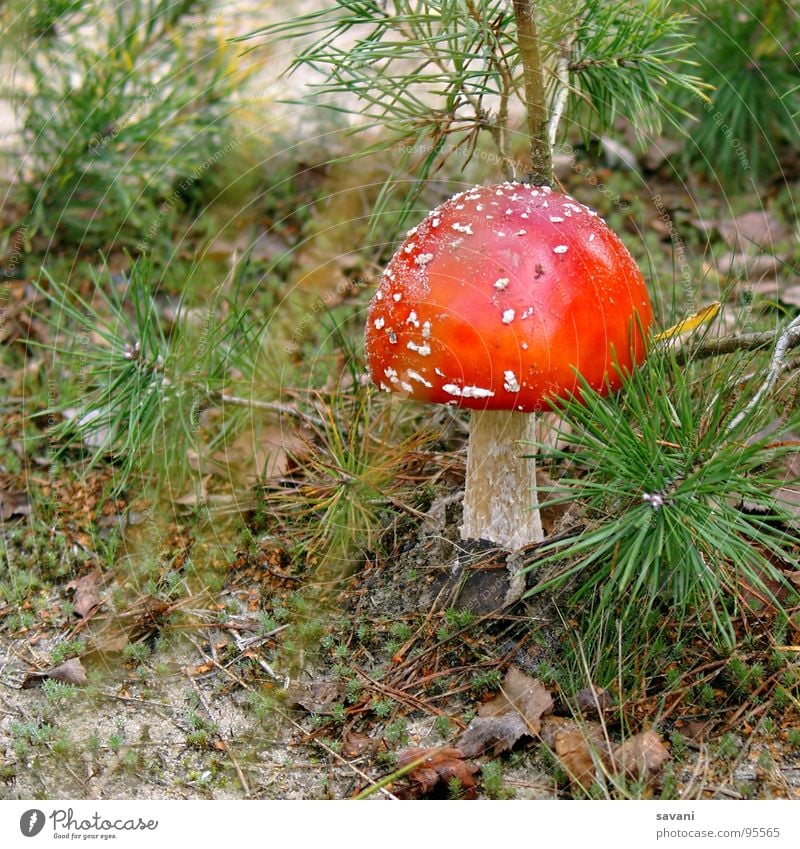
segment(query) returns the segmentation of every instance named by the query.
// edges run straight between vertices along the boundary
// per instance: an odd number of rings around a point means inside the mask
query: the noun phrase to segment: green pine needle
[[[188,452],[209,449],[199,421],[200,412],[230,387],[233,373],[253,375],[261,337],[248,313],[216,299],[206,306],[202,328],[192,327],[191,322],[178,322],[166,333],[157,294],[156,275],[148,259],[132,263],[127,280],[121,285],[108,271],[96,276],[92,301],[86,300],[45,273],[45,280],[37,286],[50,305],[39,317],[51,327],[56,341],[43,346],[50,354],[58,395],[47,413],[60,419],[48,435],[61,454],[80,447],[87,452],[90,468],[106,458],[116,461],[114,488],[120,492],[134,474],[179,486],[185,481],[189,469]],[[246,411],[227,412],[225,426],[216,439],[234,437]],[[246,273],[246,260],[238,268],[237,280]]]
[[[560,448],[545,450],[546,457],[566,471],[557,484],[560,501],[576,501],[585,507],[586,526],[544,546],[530,568],[543,576],[534,593],[568,583],[572,588],[574,602],[590,605],[588,633],[596,633],[611,610],[621,620],[624,632],[640,631],[651,612],[662,611],[674,616],[678,628],[691,622],[728,644],[735,642],[734,621],[738,616],[779,609],[791,588],[782,571],[794,562],[796,542],[789,513],[771,494],[782,482],[774,464],[797,447],[781,441],[781,433],[797,425],[796,414],[768,436],[757,435],[772,414],[768,404],[726,436],[726,426],[747,401],[747,393],[734,394],[745,358],[731,357],[728,365],[679,366],[670,352],[657,352],[630,378],[620,394],[602,398],[585,385],[581,392],[584,402],[565,401],[562,412],[574,428],[560,435]]]

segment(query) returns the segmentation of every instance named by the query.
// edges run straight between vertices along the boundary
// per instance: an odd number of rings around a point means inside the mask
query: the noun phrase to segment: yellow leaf
[[[689,332],[703,324],[708,323],[714,319],[718,313],[721,307],[721,303],[716,301],[711,304],[655,336],[655,341],[663,341],[671,339]]]

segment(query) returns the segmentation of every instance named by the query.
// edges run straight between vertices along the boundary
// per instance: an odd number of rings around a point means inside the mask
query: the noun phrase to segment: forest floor
[[[68,487],[62,479],[41,488],[34,513],[41,517],[44,498],[59,505],[56,524],[12,518],[6,525],[8,552],[18,565],[31,558],[74,577],[39,584],[36,622],[24,617],[32,602],[0,607],[0,771],[4,798],[349,798],[359,794],[480,796],[494,798],[646,797],[667,798],[797,798],[800,794],[796,705],[775,706],[775,684],[797,669],[783,665],[748,681],[747,674],[766,654],[757,644],[724,656],[697,641],[663,670],[649,670],[640,688],[623,694],[593,689],[592,658],[582,659],[565,597],[538,596],[504,607],[511,581],[505,554],[491,549],[468,551],[458,539],[459,499],[439,497],[426,519],[393,516],[383,534],[392,538],[382,555],[366,555],[351,576],[323,584],[296,567],[272,537],[251,535],[243,548],[241,524],[211,517],[187,526],[157,524],[153,512],[99,499],[103,482],[90,473]],[[497,710],[499,727],[464,746],[464,730],[488,715],[498,692],[520,690],[545,697],[524,716],[528,728],[507,727],[509,713]],[[627,740],[641,758],[627,778],[602,756]],[[96,542],[119,524],[128,525],[112,561],[105,563]],[[432,772],[405,774],[398,767],[420,757],[433,758]],[[445,472],[454,481],[460,476],[457,456]],[[161,557],[152,558],[154,534],[161,540]]]

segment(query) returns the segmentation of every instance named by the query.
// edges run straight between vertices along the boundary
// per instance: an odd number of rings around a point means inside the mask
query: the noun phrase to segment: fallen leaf
[[[747,292],[749,297],[757,296],[757,300],[762,301],[773,302],[784,299],[780,295],[781,287],[781,283],[777,278],[766,276],[754,281],[751,276],[747,283],[745,291]]]
[[[99,585],[101,581],[100,571],[96,570],[78,579],[67,583],[67,589],[74,589],[73,607],[76,614],[82,618],[87,618],[90,613],[98,608],[101,603],[99,591]]]
[[[549,692],[539,680],[531,677],[515,666],[511,666],[508,671],[497,695],[478,709],[478,716],[483,717],[495,717],[513,710],[518,712],[524,720],[531,734],[538,735],[541,727],[541,718],[553,710],[553,699]]]
[[[40,686],[44,680],[50,679],[77,686],[85,686],[88,682],[86,672],[79,658],[75,657],[45,671],[29,673],[21,683],[22,690]]]
[[[431,749],[413,748],[400,753],[398,757],[398,768],[403,769],[416,762],[420,762],[407,775],[410,785],[397,793],[402,798],[414,798],[431,793],[442,785],[446,788],[453,779],[457,779],[466,797],[474,796],[475,781],[474,775],[479,769],[478,765],[469,764],[464,760],[465,754],[458,748],[440,747]]]
[[[781,458],[777,474],[782,480],[782,484],[771,491],[771,495],[785,513],[787,517],[787,522],[796,531],[800,531],[800,452],[796,452]],[[796,433],[783,434],[782,439],[792,439],[797,438]]]
[[[737,588],[741,602],[751,611],[758,614],[777,613],[780,606],[787,600],[787,588],[782,582],[774,577],[766,568],[754,563],[751,567],[752,576],[743,574],[741,570],[731,571],[730,578]]]
[[[629,738],[613,750],[612,761],[617,772],[623,773],[631,779],[649,781],[661,770],[670,756],[659,735],[654,730],[648,730]]]
[[[211,454],[192,452],[189,459],[191,467],[202,474],[213,475],[227,482],[234,481],[253,483],[259,480],[269,480],[284,477],[295,463],[295,456],[309,451],[309,441],[305,439],[296,423],[287,416],[280,418],[273,417],[263,423],[257,422],[241,432],[222,449]],[[204,418],[204,427],[211,433],[218,431],[225,422],[217,409],[217,415]]]
[[[253,474],[261,479],[274,479],[284,476],[292,465],[292,457],[301,452],[308,449],[308,444],[300,435],[295,427],[289,426],[284,422],[277,422],[263,428],[257,436],[257,446],[250,445],[252,458],[255,462],[252,469]]]
[[[681,722],[675,723],[682,737],[692,742],[697,743],[707,739],[711,736],[711,731],[713,728],[713,723],[708,720],[690,720]]]
[[[607,764],[609,755],[609,746],[604,728],[600,723],[592,721],[580,722],[559,717],[544,717],[541,735],[541,740],[556,753],[573,785],[584,789],[588,788],[595,779],[598,766]]]
[[[780,257],[765,253],[755,253],[756,247],[753,244],[748,252],[734,251],[725,251],[718,256],[714,263],[715,272],[725,278],[740,278],[746,281],[748,286],[757,294],[768,295],[771,290],[769,285],[759,289],[759,283],[769,283],[771,278],[776,278],[782,275],[785,266]],[[773,286],[777,287],[777,280],[772,280]]]
[[[570,492],[566,487],[559,487],[553,479],[542,469],[536,469],[536,478],[540,501],[539,503],[542,526],[547,537],[558,534],[579,521],[581,514],[580,504],[573,498],[569,498]]]
[[[161,631],[164,616],[174,607],[163,600],[145,596],[137,600],[136,604],[122,613],[111,610],[94,616],[89,620],[84,620],[76,625],[75,631],[80,630],[87,643],[87,652],[101,654],[114,654],[123,650],[126,645],[148,639]]]
[[[539,735],[542,717],[552,711],[553,703],[551,695],[538,679],[532,678],[515,666],[510,666],[499,692],[494,698],[480,706],[477,717],[473,720],[458,741],[457,746],[469,757],[485,754],[497,755],[511,748],[524,736]]]
[[[293,682],[283,691],[288,707],[301,707],[311,713],[326,715],[330,715],[334,704],[340,699],[341,691],[337,683],[329,681],[316,681],[312,682]]]
[[[20,516],[29,515],[31,510],[28,493],[24,490],[18,491],[0,491],[0,521],[6,521],[16,516]]]
[[[742,214],[730,220],[716,222],[716,229],[732,250],[751,253],[764,249],[770,251],[774,250],[776,243],[783,243],[791,237],[791,230],[780,221],[771,213],[762,209]]]
[[[656,335],[655,340],[660,341],[669,340],[694,330],[700,326],[711,322],[717,315],[721,308],[721,302],[715,301],[684,319],[666,330]]]
[[[524,736],[532,734],[529,727],[520,714],[513,710],[499,716],[485,717],[476,717],[464,732],[457,742],[458,747],[466,757],[475,757],[485,755],[495,756],[510,749]]]
[[[581,689],[576,696],[576,701],[578,709],[583,715],[606,716],[613,711],[614,705],[612,697],[604,688],[587,687]]]
[[[785,288],[779,296],[780,301],[785,304],[796,307],[800,307],[800,285],[793,285]]]
[[[354,731],[349,731],[345,733],[343,743],[343,752],[346,757],[354,758],[359,757],[372,751],[378,746],[379,742],[373,738],[363,733]]]
[[[602,748],[592,744],[581,730],[559,732],[556,736],[554,748],[555,752],[569,776],[571,783],[586,789],[594,782],[597,773],[597,769],[604,761],[604,753]]]

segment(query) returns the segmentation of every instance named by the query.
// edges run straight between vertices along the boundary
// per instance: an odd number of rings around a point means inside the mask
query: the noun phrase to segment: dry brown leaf
[[[277,422],[263,429],[258,437],[258,444],[256,451],[258,462],[255,472],[260,479],[273,479],[285,476],[291,465],[292,457],[308,449],[308,443],[304,441],[295,428]]]
[[[359,757],[372,751],[377,748],[379,741],[363,733],[354,731],[349,731],[345,733],[343,741],[343,752],[346,757],[353,758]]]
[[[293,422],[286,417],[283,421],[277,419],[243,431],[222,449],[212,455],[194,454],[190,459],[192,467],[203,474],[214,475],[226,481],[241,481],[245,483],[252,483],[258,480],[279,478],[285,476],[292,466],[294,457],[308,450],[308,445]]]
[[[458,747],[466,757],[475,757],[483,755],[496,756],[510,749],[524,736],[532,734],[528,725],[519,713],[512,709],[503,715],[487,717],[475,717],[456,743]]]
[[[497,755],[511,748],[524,736],[539,735],[542,717],[552,711],[553,701],[550,694],[540,681],[527,675],[515,666],[511,666],[508,671],[498,694],[492,699],[479,707],[478,714],[460,738],[457,744],[468,758],[484,754]]]
[[[616,770],[632,779],[649,781],[661,770],[670,756],[659,735],[653,729],[632,736],[612,751],[612,762]]]
[[[145,596],[138,599],[135,605],[120,614],[112,610],[96,615],[83,627],[83,623],[79,623],[82,635],[87,641],[87,652],[100,654],[114,654],[123,650],[126,645],[147,639],[160,632],[164,618],[174,606],[161,599]]]
[[[581,730],[560,731],[556,736],[554,750],[572,783],[586,789],[594,782],[598,766],[603,762],[603,750],[589,741]]]
[[[750,294],[757,296],[759,300],[764,300],[774,302],[780,298],[781,284],[777,278],[771,277],[766,277],[755,281],[749,280],[746,287]]]
[[[603,688],[590,686],[579,690],[576,696],[576,702],[578,710],[585,716],[606,717],[614,711],[614,701],[608,691]]]
[[[540,734],[540,740],[553,749],[557,735],[563,733],[581,730],[586,738],[595,743],[606,742],[606,736],[603,726],[595,721],[585,721],[579,722],[575,720],[558,716],[545,716],[542,721],[542,728]]]
[[[782,274],[783,264],[779,257],[764,253],[754,253],[757,248],[752,245],[750,252],[728,251],[723,253],[715,260],[715,269],[717,273],[726,277],[738,277],[746,280],[754,293],[763,297],[778,296],[778,277]]]
[[[432,792],[442,785],[446,790],[451,780],[457,779],[466,797],[474,796],[475,781],[474,776],[480,767],[468,763],[464,760],[465,754],[458,748],[446,747],[429,749],[413,748],[400,753],[398,757],[398,767],[402,769],[417,761],[421,762],[408,773],[410,785],[396,794],[404,798],[415,798]]]
[[[787,589],[785,585],[777,580],[764,568],[755,564],[751,567],[753,575],[752,580],[737,570],[730,575],[737,587],[741,602],[752,612],[761,614],[778,612],[778,606],[785,602],[787,597]]]
[[[800,285],[793,285],[785,288],[779,296],[780,301],[785,304],[796,307],[800,307]]]
[[[713,728],[713,722],[708,720],[689,720],[682,722],[679,721],[676,725],[682,737],[692,742],[697,743],[708,739],[711,735]]]
[[[529,730],[529,734],[537,735],[541,727],[541,718],[553,710],[553,699],[549,692],[539,680],[531,677],[515,666],[511,666],[504,679],[499,692],[494,698],[479,707],[478,712],[479,717],[495,717],[513,710],[518,712],[524,720]]]
[[[26,490],[14,491],[8,491],[4,490],[0,492],[0,521],[6,521],[16,516],[22,516],[29,515],[31,510],[28,494]]]
[[[42,672],[29,673],[22,682],[21,687],[27,689],[40,686],[44,680],[50,679],[77,686],[85,686],[88,682],[86,672],[79,658],[76,657]]]
[[[800,451],[782,458],[781,467],[777,474],[783,479],[783,483],[771,491],[771,495],[788,515],[788,522],[795,531],[800,531]],[[788,438],[796,438],[796,434],[791,434]]]
[[[753,253],[761,249],[772,250],[777,244],[785,241],[791,237],[791,230],[768,211],[762,209],[745,213],[729,220],[716,222],[716,229],[732,250]]]
[[[547,473],[541,469],[536,469],[536,478],[540,501],[540,513],[543,530],[548,537],[561,532],[580,520],[581,510],[579,503],[573,499],[566,500],[564,496],[569,496],[569,490],[564,487],[559,487]]]
[[[592,721],[580,722],[565,718],[548,716],[543,719],[541,739],[555,752],[568,774],[573,785],[586,788],[594,781],[598,765],[606,764],[609,756],[609,746],[604,728],[600,723]]]
[[[67,584],[67,589],[74,589],[73,607],[76,614],[82,618],[87,618],[91,612],[95,611],[101,603],[100,588],[102,577],[98,569],[84,576]]]
[[[330,715],[334,704],[339,700],[341,693],[340,687],[337,683],[329,681],[315,681],[311,682],[294,682],[289,684],[284,693],[287,704],[292,707],[301,707],[311,713],[326,715]]]

